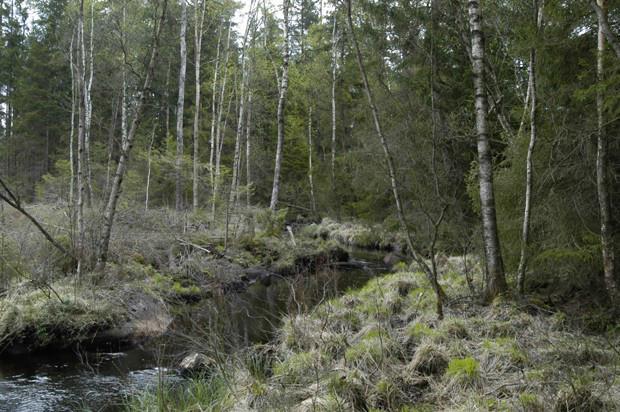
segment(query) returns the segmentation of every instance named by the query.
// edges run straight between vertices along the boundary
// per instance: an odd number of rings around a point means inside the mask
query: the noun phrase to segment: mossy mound
[[[164,303],[156,296],[146,293],[143,289],[126,286],[119,288],[104,287],[76,288],[65,281],[52,285],[53,291],[48,293],[41,290],[34,290],[24,284],[21,293],[12,294],[0,300],[0,353],[5,354],[28,353],[34,351],[69,348],[78,343],[82,346],[104,347],[130,344],[164,333],[171,321]]]
[[[439,322],[434,315],[434,300],[422,274],[405,272],[389,275],[370,281],[362,288],[322,304],[306,315],[285,318],[273,358],[277,360],[277,375],[260,379],[261,395],[253,397],[253,410],[308,410],[311,404],[321,411],[324,405],[346,405],[343,410],[500,410],[531,411],[570,408],[585,399],[600,410],[613,410],[620,405],[620,383],[607,379],[620,364],[620,358],[605,340],[620,343],[619,335],[599,336],[587,335],[576,329],[559,330],[553,326],[557,321],[557,315],[530,313],[514,303],[506,302],[490,306],[481,306],[472,302],[465,306],[447,306],[445,319]],[[242,398],[248,397],[246,388],[256,386],[255,380],[241,364],[235,367],[235,392]],[[466,286],[463,282],[451,282],[452,273],[441,280],[450,296],[464,294]],[[565,382],[580,382],[581,393],[570,398]],[[562,348],[584,348],[569,356]],[[569,342],[581,342],[569,346]]]

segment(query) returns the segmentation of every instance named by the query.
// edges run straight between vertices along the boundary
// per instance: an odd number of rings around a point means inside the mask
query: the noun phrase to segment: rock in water
[[[395,253],[392,252],[388,254],[383,258],[383,263],[390,268],[403,261],[402,257]]]
[[[180,371],[182,375],[187,376],[206,375],[215,368],[216,364],[215,360],[203,354],[195,352],[187,356],[180,362],[179,367]]]

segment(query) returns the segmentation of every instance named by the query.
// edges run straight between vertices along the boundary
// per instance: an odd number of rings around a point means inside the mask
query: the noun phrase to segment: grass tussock
[[[89,338],[95,337],[98,333],[116,327],[125,320],[125,310],[115,297],[105,291],[79,292],[69,284],[60,282],[54,285],[54,293],[25,288],[20,292],[16,292],[0,300],[0,348],[9,348],[14,352],[26,352],[48,347],[66,347]]]
[[[319,224],[313,224],[304,228],[304,234],[311,237],[334,240],[343,245],[352,246],[369,249],[402,249],[405,244],[404,238],[401,234],[388,231],[381,225],[376,225],[372,226],[356,222],[339,222],[325,217]]]
[[[292,315],[284,319],[277,342],[267,351],[257,349],[256,354],[234,363],[231,390],[238,406],[216,410],[368,411],[468,411],[472,410],[541,411],[613,411],[620,407],[620,383],[617,378],[620,359],[617,349],[620,339],[617,332],[592,336],[566,324],[558,328],[558,321],[563,315],[529,311],[513,302],[503,301],[486,307],[467,300],[448,305],[445,319],[439,322],[433,315],[433,298],[420,273],[402,272],[372,280],[363,288],[349,292],[342,297],[325,302],[309,313]],[[463,295],[467,286],[462,282],[454,282],[449,274],[442,279],[450,296]]]

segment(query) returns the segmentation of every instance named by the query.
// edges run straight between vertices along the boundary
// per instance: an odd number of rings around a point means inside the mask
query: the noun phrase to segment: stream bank
[[[138,392],[152,390],[160,384],[164,377],[167,384],[174,384],[180,379],[175,370],[179,360],[205,342],[207,335],[223,335],[224,330],[228,338],[223,346],[228,353],[250,345],[273,341],[282,316],[287,313],[293,300],[308,309],[324,299],[339,295],[347,289],[359,287],[377,274],[385,270],[379,254],[352,252],[353,257],[342,264],[322,264],[311,267],[316,271],[303,271],[287,276],[265,269],[269,277],[251,277],[237,280],[244,286],[224,287],[224,283],[210,282],[209,297],[189,301],[175,293],[160,295],[173,319],[163,337],[146,339],[134,347],[107,345],[105,353],[87,345],[73,345],[67,350],[38,351],[34,354],[8,357],[0,362],[0,403],[12,411],[68,411],[87,408],[94,410],[115,411],[124,410],[125,399]]]

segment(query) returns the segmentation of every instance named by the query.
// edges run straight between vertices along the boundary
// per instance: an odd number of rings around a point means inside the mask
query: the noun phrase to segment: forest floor
[[[127,409],[135,411],[196,411],[200,410],[261,411],[525,411],[614,411],[620,409],[620,327],[614,318],[590,296],[576,294],[566,296],[557,291],[542,290],[525,298],[509,296],[484,305],[472,296],[465,280],[463,258],[445,258],[441,268],[441,282],[449,297],[444,320],[437,320],[434,296],[424,276],[414,268],[399,263],[393,271],[370,281],[362,289],[349,291],[342,296],[325,302],[307,312],[291,313],[283,319],[275,340],[269,344],[253,346],[178,387],[163,385],[130,400]],[[307,233],[353,244],[369,235],[346,237],[345,233],[361,233],[358,226],[342,225],[329,221],[304,229]],[[470,267],[476,285],[481,283],[480,264]]]
[[[256,214],[256,227],[249,227],[242,215],[231,220],[228,243],[224,231],[203,225],[204,217],[181,215],[163,209],[140,213],[122,208],[111,246],[110,262],[105,273],[87,272],[78,280],[67,274],[67,262],[45,243],[19,215],[8,215],[2,240],[3,264],[14,272],[13,285],[0,296],[0,345],[11,353],[90,344],[141,340],[164,333],[171,323],[175,309],[205,299],[214,294],[233,293],[275,275],[311,274],[323,265],[347,260],[346,246],[392,250],[393,271],[368,282],[365,287],[324,302],[310,310],[290,313],[283,320],[272,343],[252,346],[213,363],[206,373],[186,381],[180,388],[163,384],[128,401],[128,409],[138,411],[260,410],[287,411],[433,411],[437,410],[542,411],[611,411],[620,409],[620,327],[615,319],[589,295],[541,289],[526,298],[506,297],[484,305],[471,295],[464,273],[469,271],[476,286],[482,283],[480,265],[474,257],[441,258],[440,281],[449,296],[443,320],[437,320],[433,293],[417,268],[398,261],[398,251],[402,249],[402,237],[382,228],[325,220],[319,224],[301,224],[290,233],[282,230],[284,217]],[[61,209],[34,206],[31,211],[49,226],[60,240],[66,243],[67,212]],[[98,234],[94,228],[86,235],[92,245]]]
[[[79,278],[66,272],[71,269],[70,261],[55,250],[18,213],[5,215],[8,229],[2,238],[2,263],[7,272],[13,273],[12,285],[0,291],[0,349],[5,355],[68,348],[78,344],[84,347],[105,347],[114,348],[135,343],[164,334],[172,322],[174,309],[217,295],[242,291],[254,282],[269,282],[272,276],[287,276],[313,272],[333,262],[348,261],[348,253],[335,241],[304,235],[294,238],[273,229],[270,215],[262,219],[264,223],[250,233],[240,218],[232,222],[229,229],[231,238],[236,237],[234,244],[226,245],[223,228],[212,229],[201,223],[202,217],[182,215],[162,209],[133,214],[129,209],[120,214],[117,225],[124,229],[116,231],[111,243],[111,259],[104,272],[85,271]],[[31,207],[31,212],[49,227],[58,229],[54,235],[68,247],[66,210],[41,205]],[[93,251],[97,235],[95,216],[89,216],[93,224],[86,237]],[[237,231],[249,232],[238,236]]]

